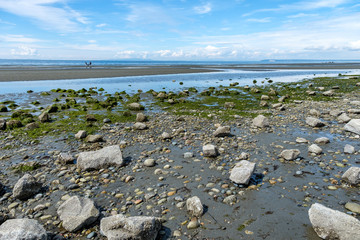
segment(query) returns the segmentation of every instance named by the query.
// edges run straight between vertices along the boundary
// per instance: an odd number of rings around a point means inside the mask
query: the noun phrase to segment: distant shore
[[[75,79],[101,78],[122,77],[134,76],[155,75],[178,74],[193,73],[212,72],[221,71],[221,69],[231,69],[252,71],[273,70],[282,70],[325,69],[337,69],[341,70],[346,69],[360,69],[360,63],[311,63],[307,64],[301,63],[299,64],[235,64],[213,65],[189,65],[157,66],[94,66],[91,68],[87,68],[84,66],[0,66],[0,82],[19,81],[52,80]]]

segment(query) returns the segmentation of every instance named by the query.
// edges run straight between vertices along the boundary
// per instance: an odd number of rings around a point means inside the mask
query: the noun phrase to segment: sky
[[[7,59],[112,60],[128,59],[161,60],[187,60],[248,61],[268,59],[316,59],[351,60],[360,59],[360,0],[200,0],[46,0],[0,0],[0,58]]]

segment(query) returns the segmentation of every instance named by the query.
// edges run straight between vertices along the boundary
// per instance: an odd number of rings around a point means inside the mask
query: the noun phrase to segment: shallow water
[[[355,74],[360,72],[359,70],[276,70],[252,71],[230,70],[226,70],[222,72],[179,74],[143,76],[123,77],[88,79],[62,80],[32,81],[4,82],[0,82],[0,94],[20,93],[24,93],[29,90],[36,92],[47,91],[58,88],[80,90],[78,89],[94,87],[103,88],[109,93],[113,93],[119,91],[136,92],[140,89],[146,91],[152,89],[156,91],[164,90],[171,91],[178,91],[185,88],[192,87],[206,88],[206,87],[223,85],[226,86],[233,82],[239,82],[240,86],[253,84],[253,80],[257,80],[258,84],[270,78],[274,82],[287,82],[298,81],[307,78],[327,76],[335,76],[339,74],[351,73]],[[184,83],[181,86],[180,82]]]

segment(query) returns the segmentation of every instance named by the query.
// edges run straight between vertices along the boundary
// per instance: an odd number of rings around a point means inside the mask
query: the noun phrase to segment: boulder
[[[258,116],[254,118],[252,123],[254,127],[261,128],[269,127],[269,122],[267,117],[266,119],[266,117],[262,115],[258,115]]]
[[[307,117],[306,120],[306,124],[307,124],[312,127],[321,127],[325,126],[325,122],[324,124],[320,119],[312,117]]]
[[[355,149],[352,145],[346,144],[344,148],[344,153],[347,154],[351,154],[355,153]]]
[[[350,167],[342,176],[342,180],[343,180],[350,183],[350,184],[355,185],[360,184],[360,167]]]
[[[300,150],[296,149],[285,149],[287,150],[283,150],[280,154],[280,157],[284,158],[285,160],[290,161],[295,160],[300,154]]]
[[[350,120],[345,126],[344,129],[347,131],[352,132],[356,134],[360,134],[360,119],[354,119]]]
[[[128,109],[131,110],[137,111],[144,110],[144,106],[143,106],[139,103],[131,103],[128,105]]]
[[[133,126],[134,129],[137,130],[143,130],[147,129],[147,125],[141,122],[136,122]]]
[[[330,142],[330,139],[326,137],[321,137],[316,139],[315,138],[315,143],[318,144],[323,144],[321,145],[326,144]]]
[[[241,184],[248,185],[250,179],[255,169],[256,164],[248,161],[247,160],[243,160],[238,163],[235,166],[231,171],[230,174],[230,180],[238,184]]]
[[[3,240],[45,240],[49,239],[46,231],[42,225],[35,220],[31,219],[24,218],[22,219],[10,219],[6,221],[1,225],[0,226],[0,239]]]
[[[49,122],[51,119],[49,113],[46,111],[42,112],[38,117],[39,121],[43,123],[45,122]]]
[[[66,230],[71,232],[75,232],[94,223],[98,218],[100,214],[99,210],[96,207],[95,203],[91,199],[75,196],[73,196],[67,200],[62,204],[60,206],[57,210],[57,214],[59,215],[60,220],[62,220],[62,225]]]
[[[103,136],[99,135],[88,135],[85,140],[86,142],[91,143],[102,142],[104,141]]]
[[[216,137],[222,137],[229,136],[230,134],[230,126],[221,126],[219,127],[218,127],[216,131],[212,134]]]
[[[0,119],[0,130],[5,130],[6,128],[6,120],[4,119]]]
[[[83,170],[98,169],[99,169],[113,165],[119,166],[123,166],[124,162],[120,148],[117,144],[112,146],[104,147],[105,148],[95,151],[84,152],[80,153],[77,159],[77,167]]]
[[[145,216],[139,216],[127,217],[121,214],[108,217],[102,218],[100,224],[100,232],[107,237],[108,240],[155,240],[162,225],[160,219],[155,217]]]
[[[80,139],[86,138],[87,136],[87,132],[85,130],[81,130],[79,131],[75,134],[75,138]]]
[[[320,204],[316,203],[310,207],[308,212],[310,221],[315,231],[320,238],[325,239],[338,239],[351,240],[359,238],[360,228],[360,221],[353,217],[342,212],[328,208]]]
[[[146,122],[147,121],[147,117],[142,113],[137,113],[136,118],[136,122]]]
[[[317,154],[321,154],[322,153],[322,149],[317,145],[315,144],[313,144],[308,147],[308,151],[311,153]]]
[[[23,177],[18,180],[13,189],[13,193],[12,193],[14,198],[17,198],[21,200],[25,200],[31,197],[40,191],[42,187],[42,184],[35,179],[34,177],[29,174],[25,174]]]
[[[206,157],[216,157],[218,154],[217,148],[216,146],[211,144],[208,144],[203,146],[203,155]]]
[[[197,217],[201,217],[203,214],[203,210],[204,212],[203,206],[199,197],[195,196],[191,197],[192,198],[187,199],[186,204],[187,209],[190,213],[193,216]]]

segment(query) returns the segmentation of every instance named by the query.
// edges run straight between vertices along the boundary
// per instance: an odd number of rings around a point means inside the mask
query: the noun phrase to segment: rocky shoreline
[[[359,149],[359,119],[360,109],[358,76],[340,77],[332,79],[311,80],[292,85],[276,85],[237,87],[235,83],[226,88],[212,89],[198,93],[193,89],[176,93],[149,92],[156,100],[145,100],[144,93],[133,96],[107,95],[99,90],[89,89],[86,101],[72,91],[58,90],[38,95],[40,105],[30,111],[21,111],[22,105],[11,111],[11,102],[3,103],[2,119],[0,123],[1,169],[0,181],[4,190],[0,200],[0,239],[4,239],[15,231],[13,227],[22,229],[22,235],[29,231],[24,226],[33,226],[31,231],[38,235],[37,239],[273,239],[314,239],[343,236],[347,240],[359,232]],[[197,99],[202,104],[206,101],[217,101],[200,108]],[[52,102],[46,99],[58,99],[56,112]],[[111,114],[116,111],[121,111],[121,118]],[[70,114],[75,108],[78,112],[74,117]],[[328,223],[324,219],[336,219]],[[18,221],[28,218],[23,224]],[[101,106],[103,110],[93,107]],[[243,102],[246,108],[240,107]]]

